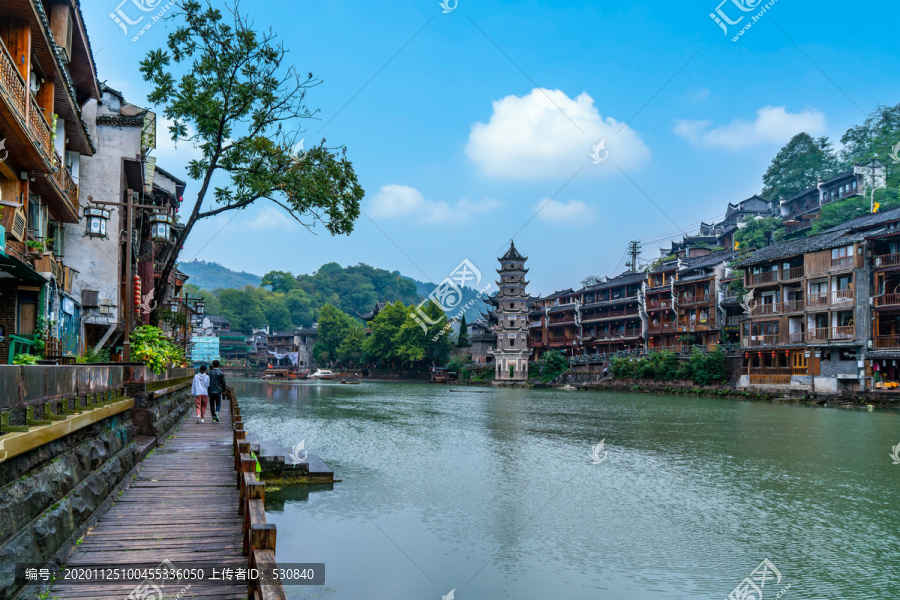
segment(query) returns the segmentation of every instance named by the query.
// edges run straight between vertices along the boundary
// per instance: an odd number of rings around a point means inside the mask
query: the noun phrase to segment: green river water
[[[277,555],[279,562],[326,563],[326,586],[287,586],[288,598],[359,600],[441,599],[452,591],[454,600],[543,599],[590,600],[725,599],[747,578],[761,586],[762,598],[863,600],[900,598],[900,465],[892,464],[891,451],[900,441],[900,414],[691,397],[552,390],[501,389],[415,384],[369,383],[347,386],[332,382],[291,384],[235,381],[248,431],[290,447],[301,440],[344,480],[331,486],[290,486],[266,493],[269,521],[278,524]],[[592,447],[605,438],[605,446],[596,465],[590,456]],[[737,600],[760,600],[747,583]],[[752,574],[766,558],[776,571]]]

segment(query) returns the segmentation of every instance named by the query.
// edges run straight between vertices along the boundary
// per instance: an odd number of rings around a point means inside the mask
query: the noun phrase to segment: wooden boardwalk
[[[154,567],[167,560],[173,563],[205,563],[207,575],[214,568],[221,572],[224,566],[247,568],[248,557],[242,553],[242,517],[238,515],[239,493],[233,448],[233,424],[231,402],[223,396],[220,423],[211,423],[208,412],[205,423],[197,423],[195,411],[191,408],[170,439],[145,459],[133,483],[76,547],[66,563],[69,568],[94,567]],[[193,583],[186,591],[187,583],[169,582],[162,587],[162,598],[244,599],[248,597],[248,582],[232,580]],[[135,588],[135,583],[68,583],[59,580],[51,589],[50,598],[85,600],[89,598],[126,600]],[[134,598],[160,598],[143,592],[134,594]]]

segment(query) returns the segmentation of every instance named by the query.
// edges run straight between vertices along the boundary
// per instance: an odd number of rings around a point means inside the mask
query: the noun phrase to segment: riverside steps
[[[215,568],[221,578],[223,569],[256,569],[269,573],[275,566],[276,525],[266,523],[264,504],[265,484],[256,479],[256,461],[250,454],[241,416],[233,390],[229,389],[223,397],[219,423],[197,423],[195,413],[189,410],[167,441],[143,461],[130,487],[123,491],[112,507],[84,537],[64,563],[64,569],[99,568],[171,568],[164,560],[173,565],[205,569],[205,580],[152,580],[142,582],[67,582],[60,577],[50,590],[49,597],[64,600],[89,598],[152,599],[179,598],[278,600],[286,597],[279,581],[248,581],[242,578],[208,580]]]

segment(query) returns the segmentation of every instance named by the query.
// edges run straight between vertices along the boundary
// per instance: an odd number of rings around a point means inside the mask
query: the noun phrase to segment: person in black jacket
[[[221,399],[226,386],[226,382],[224,372],[219,368],[220,364],[219,360],[212,361],[212,368],[209,373],[209,385],[208,389],[210,409],[212,413],[213,422],[219,422],[219,418],[218,414],[221,406]]]

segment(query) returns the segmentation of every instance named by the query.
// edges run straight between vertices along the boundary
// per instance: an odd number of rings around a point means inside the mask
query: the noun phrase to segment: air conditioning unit
[[[95,290],[90,290],[86,289],[82,291],[82,306],[85,308],[99,308],[100,304],[99,297],[99,291]]]
[[[8,234],[17,241],[21,242],[25,242],[26,224],[26,214],[24,205],[16,202],[4,201],[0,203],[3,207],[3,225],[6,229]]]

